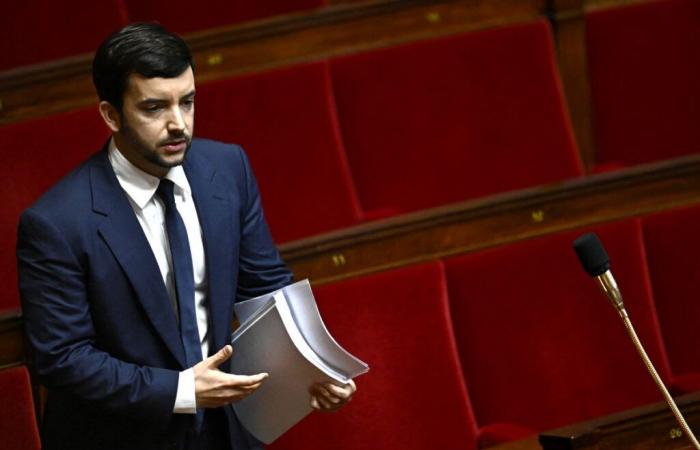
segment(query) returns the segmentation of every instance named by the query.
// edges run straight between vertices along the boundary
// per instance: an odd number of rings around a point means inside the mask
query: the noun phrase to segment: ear
[[[121,127],[120,118],[120,114],[113,105],[106,101],[101,101],[99,104],[99,112],[107,126],[114,132],[119,132]]]

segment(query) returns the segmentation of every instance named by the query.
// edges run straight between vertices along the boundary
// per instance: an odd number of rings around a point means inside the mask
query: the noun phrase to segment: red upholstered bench
[[[114,31],[128,22],[122,0],[66,0],[60,1],[44,0],[3,1],[0,20],[0,71],[16,67],[74,55],[87,52],[93,52],[110,31]]]
[[[8,450],[37,450],[41,448],[29,376],[26,368],[22,366],[0,370],[0,420],[0,434],[3,438],[2,448]]]
[[[174,1],[156,0],[143,1],[139,0],[123,0],[128,10],[130,21],[158,21],[171,31],[183,33],[216,27],[278,15],[317,8],[327,2],[323,0],[266,0],[262,1],[240,0],[211,0],[192,2],[181,0]]]
[[[352,450],[363,449],[407,450],[416,449],[475,449],[475,429],[453,337],[442,263],[436,262],[353,279],[316,288],[318,305],[327,326],[339,343],[371,365],[369,373],[357,378],[358,394],[343,409],[333,414],[313,413],[271,445],[271,450],[316,449]]]
[[[700,152],[700,48],[700,3],[696,0],[665,0],[648,2],[608,9],[593,10],[587,14],[587,41],[597,149],[596,157],[598,166],[603,169],[640,164]]]
[[[342,133],[361,203],[370,218],[400,213],[561,180],[582,175],[582,169],[575,146],[554,57],[551,30],[544,20],[426,41],[344,57],[332,61],[332,75]]]
[[[295,239],[351,225],[360,220],[360,211],[339,132],[326,63],[315,63],[198,85],[195,131],[197,135],[241,144],[248,154],[257,177],[267,218],[274,238],[279,242]]]
[[[682,391],[700,390],[700,330],[698,323],[700,316],[700,288],[698,284],[700,277],[700,260],[698,256],[700,249],[700,206],[660,213],[643,219],[644,238],[649,262],[650,275],[663,338],[666,345],[669,360],[677,388]]]
[[[514,424],[537,432],[661,400],[661,396],[632,345],[618,316],[592,279],[583,272],[572,249],[572,241],[582,232],[569,232],[458,257],[445,261],[455,334],[477,422],[483,432],[481,444],[521,437],[521,429],[513,428]],[[669,380],[669,368],[659,331],[648,277],[640,224],[636,220],[596,228],[610,256],[614,274],[621,288],[629,314],[646,349],[664,380]]]
[[[28,207],[46,190],[58,180],[90,155],[100,149],[105,142],[109,134],[108,130],[95,107],[0,127],[0,147],[8,156],[0,174],[3,181],[0,199],[3,205],[0,212],[0,285],[7,287],[0,299],[0,310],[15,309],[19,308],[19,297],[17,291],[17,283],[15,250],[18,220],[22,211]]]

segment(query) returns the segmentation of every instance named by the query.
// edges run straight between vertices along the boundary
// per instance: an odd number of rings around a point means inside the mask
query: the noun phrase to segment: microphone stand
[[[661,379],[646,352],[639,339],[624,307],[614,304],[622,320],[635,347],[642,358],[645,365],[659,389],[663,395],[666,401],[677,421],[688,438],[696,449],[700,450],[700,444],[693,433]]]

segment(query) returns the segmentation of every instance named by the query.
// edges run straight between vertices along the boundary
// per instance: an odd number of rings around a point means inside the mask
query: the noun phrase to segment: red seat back
[[[477,421],[480,426],[502,423],[514,423],[541,431],[660,400],[660,395],[635,350],[617,314],[592,280],[581,268],[572,248],[572,242],[580,232],[555,235],[454,258],[445,262],[456,338]],[[610,255],[613,271],[622,291],[630,316],[641,339],[662,377],[668,381],[669,369],[659,331],[647,271],[640,226],[637,220],[600,227],[596,230]]]
[[[0,416],[0,434],[3,438],[2,448],[9,450],[37,450],[41,449],[29,376],[26,367],[16,367],[14,368],[0,370]]]
[[[516,189],[553,182],[580,175],[582,170],[576,150],[554,58],[551,32],[545,21],[529,23],[431,40],[340,58],[332,62],[332,73],[342,133],[362,205],[371,217],[410,211]]]
[[[414,449],[475,449],[475,429],[453,339],[442,263],[430,263],[322,286],[316,289],[318,304],[325,323],[338,342],[370,365],[370,371],[357,379],[358,392],[351,402],[334,414],[314,413],[289,431],[271,446],[271,450],[316,449],[352,450],[363,449],[409,450]]]
[[[596,157],[598,165],[614,167],[638,164],[700,152],[700,56],[700,3],[696,0],[666,0],[646,2],[616,8],[595,10],[587,14],[587,41],[596,138]]]
[[[247,152],[259,183],[266,215],[274,237],[278,242],[291,240],[351,225],[359,220],[360,214],[355,192],[338,130],[334,102],[330,87],[326,63],[315,63],[280,70],[198,85],[195,131],[197,135],[241,144]]]

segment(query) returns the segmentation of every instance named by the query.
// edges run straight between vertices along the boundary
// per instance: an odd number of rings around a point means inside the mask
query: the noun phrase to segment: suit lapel
[[[229,342],[232,314],[233,293],[231,284],[234,268],[232,262],[232,257],[235,247],[233,242],[234,227],[231,216],[231,205],[225,188],[217,182],[216,171],[201,158],[197,159],[195,154],[189,154],[183,166],[191,188],[203,236],[203,242],[205,251],[208,282],[208,299],[212,336],[211,343],[213,352]],[[192,149],[191,153],[197,150]]]
[[[120,186],[107,157],[107,152],[103,151],[91,167],[91,185],[93,197],[93,210],[98,214],[105,216],[98,229],[99,233],[111,250],[130,282],[147,315],[166,346],[182,367],[186,368],[185,357],[175,314],[166,289],[157,263],[150,246],[127,198]]]

